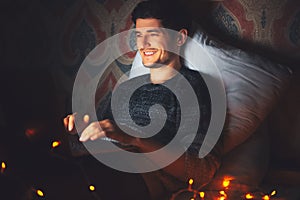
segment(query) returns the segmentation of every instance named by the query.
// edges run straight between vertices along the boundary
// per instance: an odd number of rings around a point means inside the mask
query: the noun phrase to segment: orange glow
[[[276,192],[274,189],[271,193],[271,196],[273,196],[277,193]]]
[[[189,200],[195,200],[193,197]]]
[[[230,184],[230,180],[224,180],[223,183],[223,187],[227,188]]]
[[[203,192],[199,192],[200,197],[203,198],[205,197],[205,193]]]
[[[3,162],[1,164],[1,173],[4,173],[4,171],[6,168],[6,164],[7,163]]]
[[[265,197],[264,195],[262,199],[265,200],[269,200],[271,198],[267,195],[265,195]]]
[[[39,188],[37,191],[36,189],[36,194],[41,197],[45,197],[44,196],[43,190],[42,192]]]
[[[25,130],[25,133],[27,137],[30,137],[36,134],[36,129],[32,128],[29,128]]]
[[[224,179],[222,183],[222,184],[224,188],[228,188],[230,184],[231,180],[233,180],[233,178],[228,176],[229,177],[224,177]]]
[[[249,193],[245,195],[245,198],[248,199],[253,199],[255,197]]]
[[[189,179],[189,185],[192,185],[194,181],[192,180],[194,179]]]
[[[95,191],[95,186],[91,185],[89,187],[90,192],[91,191]]]
[[[59,141],[56,141],[52,142],[52,148],[56,148],[56,147],[60,146],[61,142]]]
[[[7,163],[3,162],[1,164],[1,169],[6,169],[6,164]]]
[[[222,196],[217,199],[219,200],[225,200],[227,196],[228,195],[224,192],[226,191],[221,190],[223,191],[219,191],[219,194],[222,195]]]

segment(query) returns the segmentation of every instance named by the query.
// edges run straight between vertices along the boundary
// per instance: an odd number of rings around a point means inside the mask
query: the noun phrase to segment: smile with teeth
[[[153,55],[158,51],[154,50],[150,50],[152,51],[146,50],[144,51],[143,52],[145,56],[151,56]]]

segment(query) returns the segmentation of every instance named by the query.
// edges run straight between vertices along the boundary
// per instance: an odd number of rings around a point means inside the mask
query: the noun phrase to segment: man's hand
[[[76,113],[66,116],[63,120],[64,126],[66,129],[70,134],[74,134],[82,132],[79,139],[81,142],[85,142],[89,140],[95,140],[99,138],[106,137],[113,139],[125,144],[131,144],[133,141],[134,139],[135,138],[123,132],[113,121],[106,119],[107,120],[97,121],[89,123],[90,118],[89,115],[84,115],[83,119],[79,119],[77,113]],[[75,126],[75,120],[76,122],[76,129]]]
[[[90,123],[83,131],[79,139],[80,141],[84,142],[90,140],[95,140],[99,138],[106,137],[119,141],[120,143],[127,144],[132,144],[134,137],[131,136],[125,133],[112,121],[108,119],[100,121],[98,121]]]
[[[63,119],[64,126],[67,131],[71,134],[75,134],[82,131],[83,130],[87,127],[90,119],[89,115],[84,115],[82,119],[78,119],[77,114],[78,113],[74,113],[67,116]],[[75,119],[76,121],[76,129],[75,126]]]

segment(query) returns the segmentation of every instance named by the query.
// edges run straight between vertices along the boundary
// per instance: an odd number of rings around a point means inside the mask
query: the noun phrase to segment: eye
[[[159,36],[159,34],[157,33],[153,33],[149,34],[153,37],[155,36]]]
[[[136,33],[136,37],[142,37],[142,34],[140,33]]]

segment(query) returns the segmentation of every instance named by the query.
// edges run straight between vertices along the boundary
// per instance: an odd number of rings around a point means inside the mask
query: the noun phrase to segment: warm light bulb
[[[36,194],[41,197],[45,197],[44,196],[43,190],[42,192],[39,188],[37,191],[36,189]]]
[[[230,180],[224,180],[223,183],[223,187],[227,188],[230,184]]]
[[[223,196],[221,197],[219,197],[218,200],[225,200],[227,198]]]
[[[4,169],[6,168],[6,163],[4,162],[1,163],[1,168]]]
[[[188,184],[189,182],[188,189],[190,192],[192,189],[192,185],[194,181],[192,180],[194,179],[189,179]]]
[[[60,141],[55,141],[53,142],[52,143],[52,148],[56,148],[57,147],[61,144]]]
[[[264,195],[262,199],[265,200],[269,200],[271,198],[267,195],[265,195],[265,197]]]
[[[225,176],[227,177],[224,177],[224,179],[222,183],[223,187],[227,189],[229,187],[231,180],[235,179],[234,178],[229,176]]]
[[[3,173],[6,168],[6,164],[7,163],[3,162],[1,164],[1,173]]]
[[[220,191],[219,193],[224,196],[226,196],[226,193],[224,191]]]
[[[253,199],[255,197],[249,193],[245,195],[245,198],[248,199]]]
[[[203,192],[199,192],[200,197],[203,198],[205,197],[205,193]]]
[[[276,192],[274,189],[271,193],[271,196],[273,196],[277,193]]]
[[[95,191],[95,186],[91,185],[89,187],[90,192],[91,191]]]
[[[223,182],[223,187],[227,188],[230,184],[230,180],[225,179]]]

